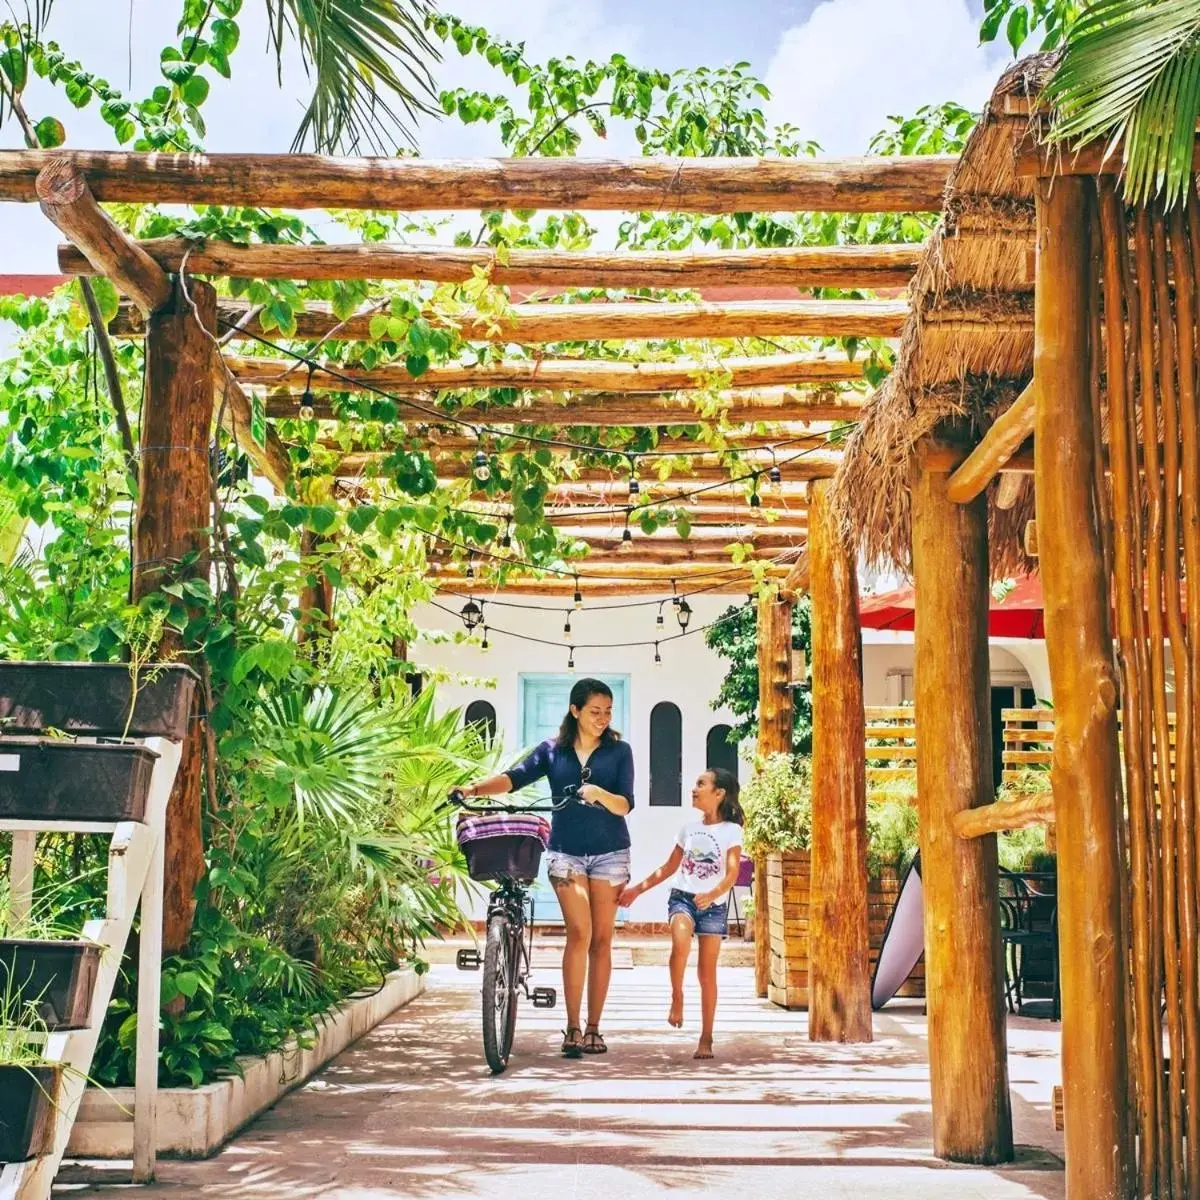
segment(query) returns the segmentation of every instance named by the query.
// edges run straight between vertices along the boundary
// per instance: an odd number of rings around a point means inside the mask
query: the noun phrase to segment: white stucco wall
[[[733,714],[710,707],[725,672],[725,662],[705,646],[702,632],[662,645],[662,665],[655,666],[653,647],[575,651],[575,674],[626,674],[629,678],[629,722],[621,732],[634,750],[636,805],[630,819],[634,879],[645,876],[668,856],[681,822],[691,819],[690,790],[693,779],[706,767],[706,734],[715,723],[735,724]],[[561,636],[568,602],[559,600],[536,612],[485,606],[491,631],[489,652],[483,653],[476,643],[435,645],[422,641],[410,648],[411,658],[420,665],[441,668],[457,676],[438,683],[439,704],[463,709],[474,699],[488,699],[494,706],[505,755],[501,765],[510,765],[522,748],[519,679],[521,672],[564,673],[567,668],[567,645]],[[683,807],[651,807],[648,802],[650,713],[655,704],[668,699],[681,709],[683,748]],[[570,614],[575,642],[616,643],[655,637],[656,605],[602,611],[618,601],[600,600]],[[634,922],[665,921],[666,885],[636,900],[627,917]],[[691,597],[693,627],[707,625],[737,601],[738,597]],[[414,614],[422,629],[463,632],[460,620],[428,605]],[[562,645],[538,646],[498,633],[501,629],[559,641]],[[663,609],[667,634],[679,630],[670,604]],[[523,596],[512,598],[523,605],[541,603]],[[461,608],[463,600],[446,599],[447,606]]]

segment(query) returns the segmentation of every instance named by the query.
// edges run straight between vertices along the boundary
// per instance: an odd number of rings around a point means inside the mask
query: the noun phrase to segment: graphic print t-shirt
[[[731,821],[709,825],[697,820],[684,825],[677,836],[677,845],[683,849],[683,858],[672,885],[676,889],[696,894],[712,890],[724,875],[727,850],[743,843],[743,828]]]

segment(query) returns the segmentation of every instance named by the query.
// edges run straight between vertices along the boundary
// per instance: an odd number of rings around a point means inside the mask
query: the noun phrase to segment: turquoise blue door
[[[568,708],[570,690],[581,676],[568,674],[521,673],[518,678],[522,746],[528,749],[557,734],[563,716]],[[547,878],[545,860],[535,891],[535,920],[562,923],[561,909]],[[624,734],[628,728],[628,707],[629,677],[625,675],[598,675],[613,691],[613,726]],[[527,790],[529,794],[548,796],[550,791],[543,780]]]

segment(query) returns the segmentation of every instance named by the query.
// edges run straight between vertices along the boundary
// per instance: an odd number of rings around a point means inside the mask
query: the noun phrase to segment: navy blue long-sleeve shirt
[[[630,837],[626,820],[600,805],[571,804],[552,815],[550,850],[573,855],[591,855],[608,853],[630,847]],[[568,786],[579,787],[583,770],[574,747],[560,748],[553,738],[538,746],[521,762],[507,771],[513,790],[517,791],[542,778],[548,779],[553,797],[560,797]],[[595,747],[588,759],[589,782],[612,794],[624,796],[632,809],[634,802],[634,769],[632,752],[628,742],[615,741]]]

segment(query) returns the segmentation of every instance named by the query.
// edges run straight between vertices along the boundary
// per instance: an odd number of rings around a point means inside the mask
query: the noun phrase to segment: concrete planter
[[[193,1089],[181,1088],[159,1089],[157,1101],[157,1153],[163,1157],[204,1158],[211,1156],[233,1135],[307,1079],[359,1038],[424,991],[426,978],[407,968],[390,973],[379,992],[349,999],[327,1013],[308,1049],[299,1048],[295,1042],[265,1057],[246,1057],[240,1060],[243,1077],[231,1077]],[[83,1098],[67,1149],[68,1158],[125,1159],[132,1158],[134,1089],[121,1088],[104,1091],[90,1087]]]

